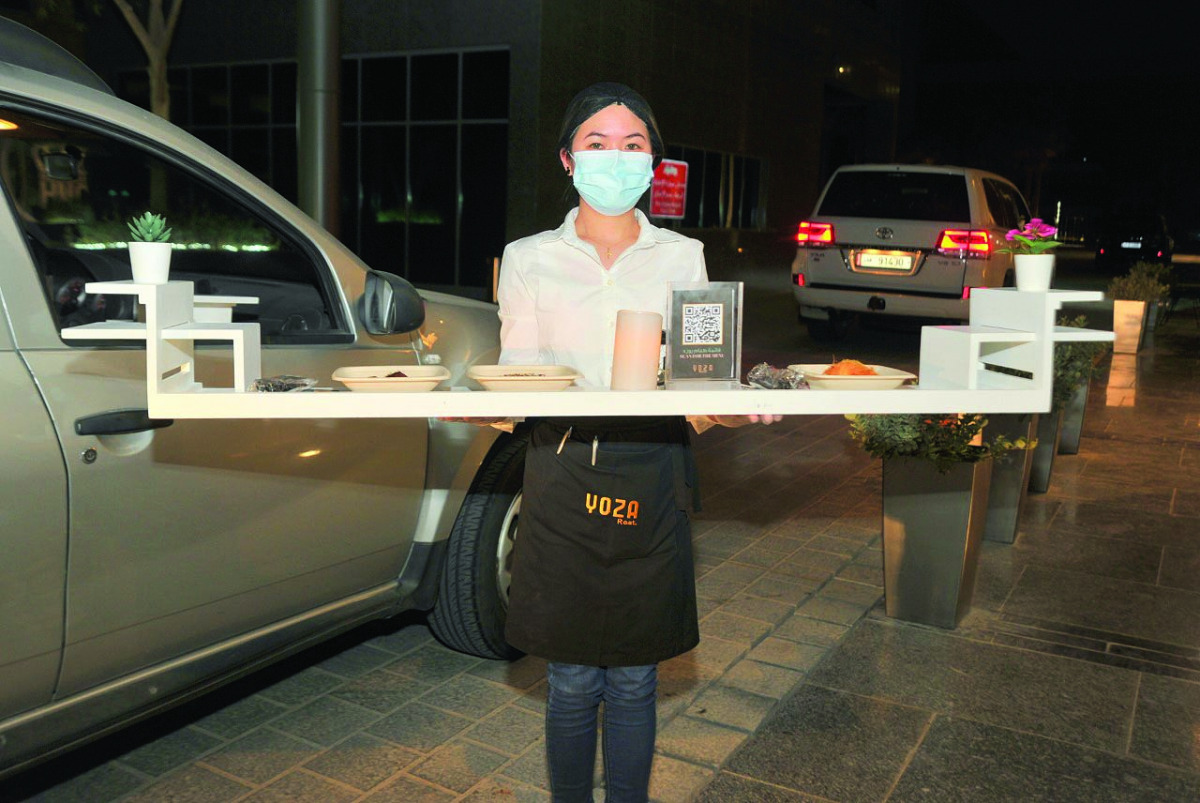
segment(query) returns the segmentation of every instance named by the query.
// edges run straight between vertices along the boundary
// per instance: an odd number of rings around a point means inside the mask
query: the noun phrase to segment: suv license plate
[[[857,267],[864,268],[903,271],[911,270],[913,263],[912,255],[883,252],[865,251],[859,253],[857,259]]]
[[[1136,241],[1126,241],[1121,244],[1122,248],[1129,249],[1138,249],[1141,247],[1141,243]]]

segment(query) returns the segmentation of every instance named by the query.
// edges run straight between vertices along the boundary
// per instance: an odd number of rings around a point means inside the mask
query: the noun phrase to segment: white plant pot
[[[1054,269],[1055,255],[1051,254],[1014,254],[1016,277],[1016,286],[1019,291],[1027,291],[1044,292],[1050,289]]]
[[[1146,302],[1121,299],[1116,299],[1113,303],[1113,330],[1115,334],[1114,353],[1136,354],[1140,346],[1145,323]]]
[[[168,281],[169,271],[173,244],[164,242],[128,242],[132,276],[134,283],[155,284],[163,284]]]

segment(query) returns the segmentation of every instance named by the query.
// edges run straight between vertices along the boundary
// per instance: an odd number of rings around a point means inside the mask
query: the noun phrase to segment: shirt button
[[[613,286],[613,281],[611,278],[607,278],[604,283],[606,287],[610,287]]]

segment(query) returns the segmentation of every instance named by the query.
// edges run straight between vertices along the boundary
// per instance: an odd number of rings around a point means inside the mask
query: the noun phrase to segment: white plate
[[[446,367],[438,365],[426,366],[400,365],[382,366],[356,366],[340,367],[333,372],[332,379],[342,383],[352,391],[365,392],[400,392],[431,391],[439,384],[450,377],[450,372]],[[405,373],[405,377],[390,377],[386,375],[398,371]]]
[[[500,391],[549,391],[565,389],[581,376],[576,370],[568,366],[550,365],[479,365],[468,369],[467,374],[487,390]]]
[[[917,379],[914,374],[880,365],[868,366],[876,371],[876,375],[825,375],[824,371],[832,364],[795,364],[787,367],[802,374],[811,389],[839,389],[843,390],[874,389],[892,389],[900,387],[907,381]]]

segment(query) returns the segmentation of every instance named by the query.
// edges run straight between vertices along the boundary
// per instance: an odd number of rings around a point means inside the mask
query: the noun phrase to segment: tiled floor
[[[878,607],[857,623],[729,762],[699,798],[703,801],[1064,801],[1200,801],[1200,517],[1195,498],[1200,490],[1200,325],[1182,315],[1155,333],[1153,345],[1137,356],[1134,406],[1108,406],[1108,363],[1093,381],[1080,453],[1056,458],[1049,493],[1029,497],[1016,544],[984,544],[972,611],[956,631],[946,631],[889,620]]]
[[[1057,457],[1049,492],[1029,497],[1016,544],[984,544],[973,610],[954,632],[898,622],[883,615],[880,549],[880,468],[847,438],[841,417],[796,417],[775,426],[711,431],[696,440],[707,494],[695,532],[703,638],[697,650],[661,665],[660,738],[651,792],[657,801],[1176,801],[1200,799],[1200,426],[1200,326],[1181,314],[1135,360],[1136,385],[1111,396],[1134,406],[1108,407],[1108,362],[1093,382],[1080,454]],[[541,725],[545,668],[533,658],[506,665],[462,656],[438,645],[417,616],[395,626],[364,631],[133,732],[142,743],[104,743],[87,751],[95,765],[72,779],[32,777],[0,794],[2,800],[81,801],[547,801]]]

